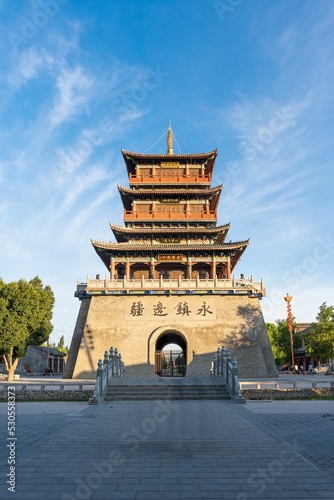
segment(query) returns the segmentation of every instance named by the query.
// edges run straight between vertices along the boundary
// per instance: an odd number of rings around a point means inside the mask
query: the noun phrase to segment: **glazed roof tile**
[[[121,243],[104,242],[91,240],[92,245],[97,249],[104,250],[116,250],[114,251],[124,250],[143,251],[143,250],[166,251],[181,251],[196,250],[200,251],[215,250],[241,250],[247,247],[249,240],[228,243],[214,244],[154,244]]]
[[[118,225],[110,223],[110,228],[114,231],[132,234],[149,233],[147,234],[156,233],[207,233],[205,234],[219,233],[230,228],[230,223],[212,228],[207,228],[193,227],[189,228],[179,227],[174,227],[152,228],[132,228]]]
[[[153,188],[137,189],[133,189],[124,187],[117,185],[119,192],[129,195],[143,195],[150,194],[161,195],[159,194],[168,195],[180,195],[195,194],[208,195],[222,192],[223,184],[220,185],[215,187],[210,188],[196,189],[186,189],[182,188],[174,189],[176,188],[169,189]]]
[[[202,159],[209,158],[213,156],[217,156],[218,152],[218,148],[210,152],[205,152],[197,154],[172,154],[174,155],[166,154],[151,154],[131,152],[123,149],[121,149],[122,155],[127,156],[132,158],[143,159],[152,159],[171,160],[171,161],[179,159],[183,159],[192,158],[190,159],[198,158]]]

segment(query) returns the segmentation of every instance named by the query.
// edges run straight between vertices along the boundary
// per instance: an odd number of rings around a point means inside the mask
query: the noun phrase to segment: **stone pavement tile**
[[[102,500],[106,499],[111,500],[117,499],[122,500],[131,500],[137,498],[138,493],[134,492],[123,492],[113,491],[111,497],[111,493],[107,491],[103,492],[98,491],[94,491],[90,497],[87,497],[93,500]],[[155,494],[156,496],[156,492],[151,492],[147,492],[148,496],[151,493]],[[75,497],[75,500],[77,500],[78,497]],[[69,499],[67,500],[71,500],[73,499]],[[66,500],[68,499],[63,499]],[[49,496],[48,499],[49,500]]]
[[[161,484],[158,489],[159,493],[161,492],[168,491],[172,491],[179,492],[180,490],[185,491],[199,491],[201,490],[200,485],[193,482],[194,483],[188,484],[183,484],[182,486],[179,484],[167,485]]]
[[[77,488],[77,484],[73,484],[73,482],[64,486],[65,485],[58,483],[53,483],[52,487],[52,491],[54,492],[58,492],[59,496],[64,492],[68,493],[69,494],[73,494],[75,489]],[[41,493],[50,491],[50,484],[46,485],[47,484],[36,484],[33,489],[32,491],[36,494],[40,492]]]
[[[197,492],[191,492],[191,496],[190,497],[188,492],[181,491],[180,494],[179,498],[182,499],[188,499],[186,500],[193,499],[207,500],[212,499],[223,499],[225,498],[223,489],[215,491],[210,491],[206,490],[205,492],[201,491]]]
[[[143,478],[139,479],[139,483],[144,485],[147,484],[167,485],[173,485],[176,483],[175,478],[170,478],[156,477],[154,478]],[[193,479],[192,479],[188,481],[192,483],[195,480]],[[177,482],[180,483],[180,479],[177,479]]]
[[[126,492],[130,491],[139,492],[137,491],[154,492],[152,491],[158,492],[159,490],[159,485],[157,484],[140,484],[132,485],[127,483],[127,481],[123,483],[118,485],[117,490],[118,491]]]
[[[181,492],[175,491],[168,491],[164,492],[159,492],[157,497],[157,492],[138,492],[135,497],[136,499],[147,500],[170,500],[179,499],[181,498],[180,493]],[[188,492],[190,493],[187,493],[187,498],[191,499],[192,498],[192,492]]]
[[[324,490],[324,489],[320,487],[316,497],[328,500],[333,500],[334,497],[333,494],[332,490]]]
[[[330,475],[331,470],[320,470],[317,461],[324,467],[332,458],[332,422],[313,410],[313,414],[256,413],[226,402],[214,401],[183,401],[159,406],[157,402],[119,403],[115,409],[108,404],[81,407],[80,413],[86,417],[77,418],[70,415],[68,408],[58,406],[57,414],[50,412],[40,415],[27,411],[19,426],[23,444],[18,456],[17,499],[34,493],[36,500],[46,499],[76,500],[83,496],[97,500],[105,498],[186,499],[233,498],[237,500],[279,498],[305,498],[334,498],[334,483]],[[305,451],[316,446],[325,452],[305,457]],[[34,467],[22,479],[25,483],[20,485],[20,473],[28,467]],[[322,427],[314,441],[310,433],[312,428]],[[161,421],[154,421],[155,411],[158,406]],[[32,425],[39,416],[39,426]],[[96,486],[96,478],[100,478],[100,484]],[[23,439],[28,434],[31,441]],[[5,494],[4,498],[14,498]]]
[[[224,492],[231,491],[235,492],[236,497],[237,496],[237,492],[239,492],[242,490],[241,485],[236,483],[237,482],[231,483],[226,483],[222,481],[220,484],[220,487]]]

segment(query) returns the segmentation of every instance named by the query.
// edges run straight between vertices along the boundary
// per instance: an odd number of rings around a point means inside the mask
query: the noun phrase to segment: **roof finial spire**
[[[172,155],[173,153],[173,132],[171,126],[171,122],[169,122],[169,125],[167,139],[167,153],[168,155]]]

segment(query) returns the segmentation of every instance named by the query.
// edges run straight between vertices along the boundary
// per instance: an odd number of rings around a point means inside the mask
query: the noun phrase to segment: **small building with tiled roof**
[[[20,359],[20,367],[19,371],[22,376],[37,374],[62,374],[64,371],[67,354],[58,350],[56,348],[44,346],[35,346],[29,345],[24,357]]]

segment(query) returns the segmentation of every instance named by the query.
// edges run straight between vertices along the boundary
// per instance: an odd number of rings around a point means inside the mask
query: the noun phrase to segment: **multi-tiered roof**
[[[127,279],[148,279],[167,278],[230,279],[231,274],[248,244],[248,240],[225,243],[230,224],[217,226],[217,209],[223,186],[211,187],[212,175],[218,150],[199,154],[173,154],[173,132],[169,127],[167,139],[167,154],[141,154],[122,150],[129,180],[129,188],[118,186],[124,209],[124,226],[110,224],[116,243],[109,242],[91,241],[94,248],[110,272],[110,280]]]

